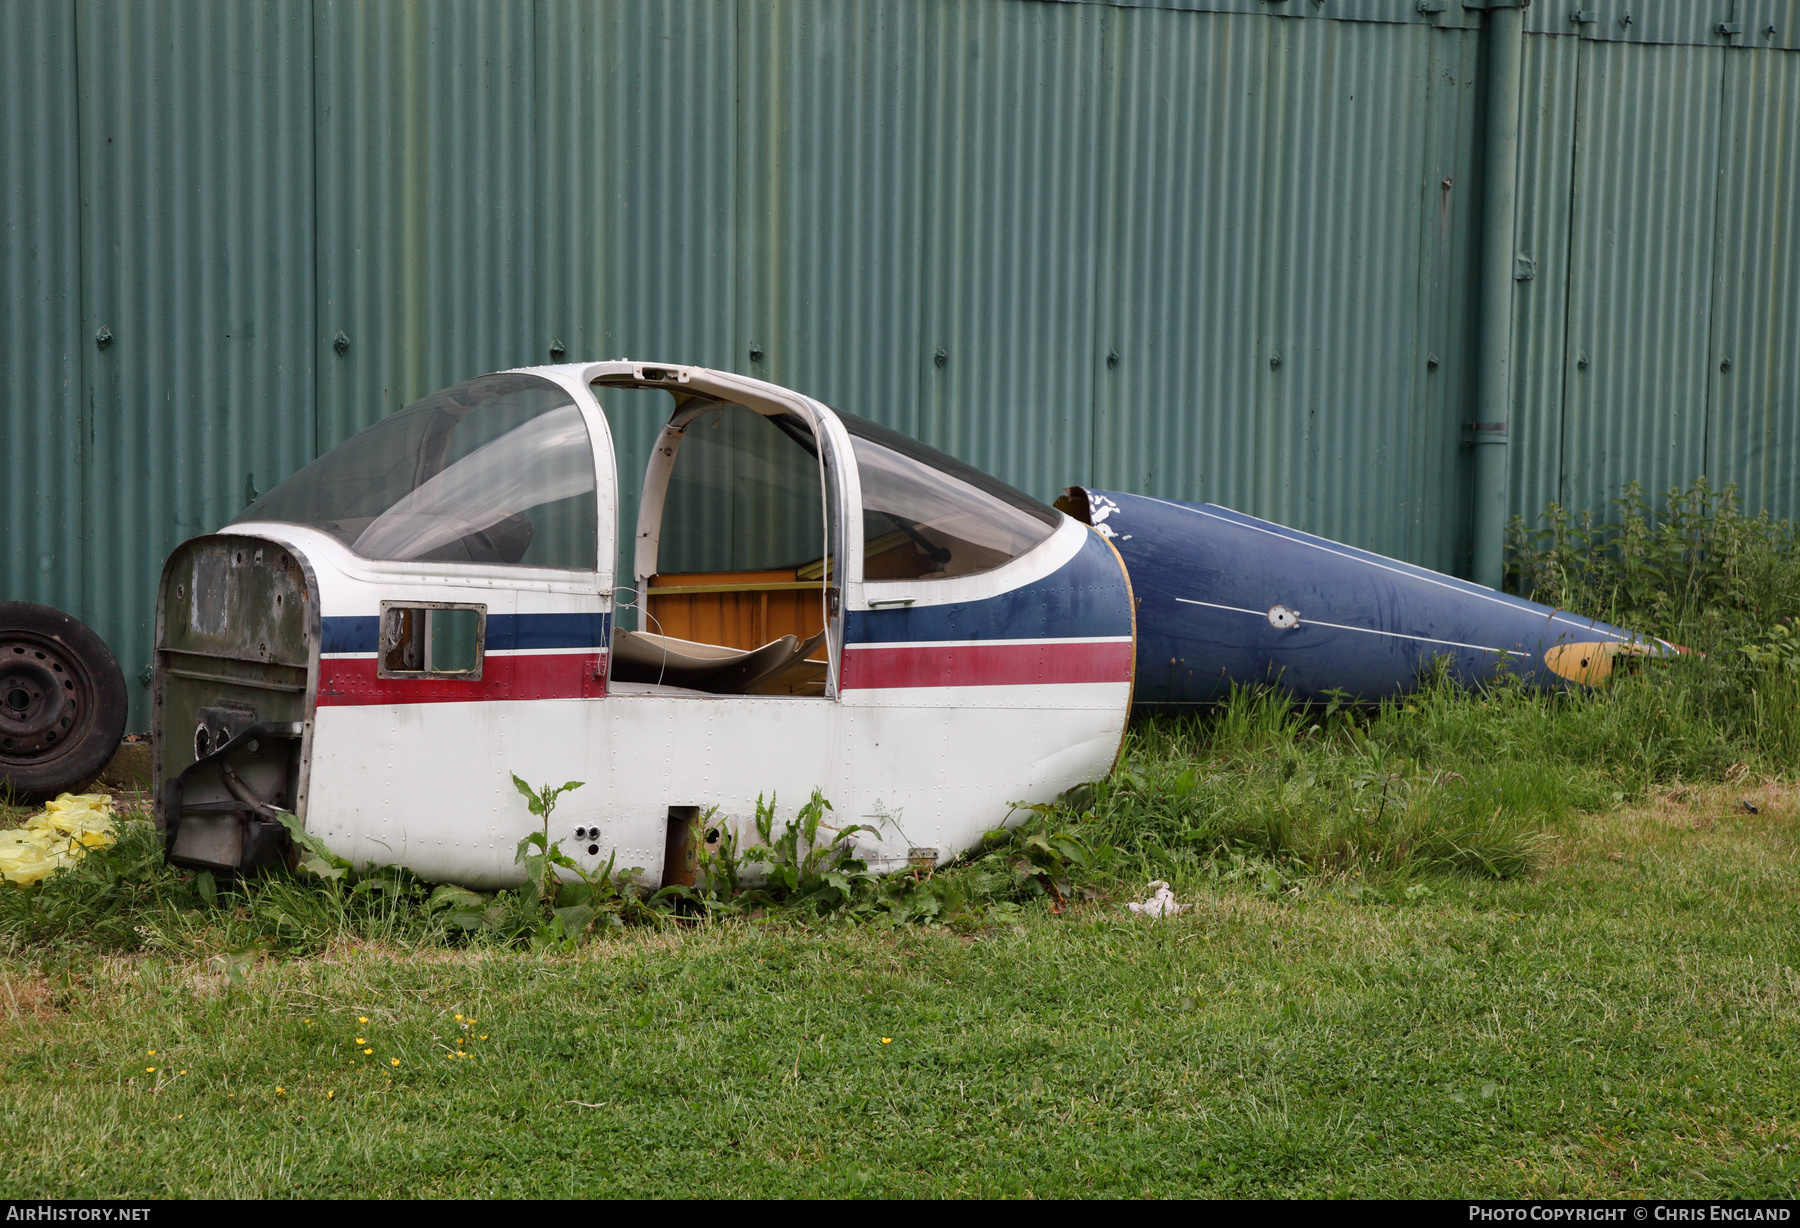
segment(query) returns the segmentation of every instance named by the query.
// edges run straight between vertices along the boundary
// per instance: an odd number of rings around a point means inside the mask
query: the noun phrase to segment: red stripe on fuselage
[[[995,641],[974,645],[916,646],[851,645],[845,653],[842,678],[843,689],[1020,685],[1053,685],[1130,682],[1134,646],[1127,642],[1018,643]]]
[[[378,678],[375,657],[322,659],[318,706],[368,706],[417,703],[510,701],[569,698],[598,698],[605,695],[605,653],[580,653],[485,657],[481,680]]]

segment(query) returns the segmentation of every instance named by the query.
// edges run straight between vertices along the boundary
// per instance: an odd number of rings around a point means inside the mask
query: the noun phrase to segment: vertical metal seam
[[[308,129],[312,150],[312,191],[314,210],[312,222],[313,270],[313,309],[308,351],[314,371],[313,392],[312,457],[316,458],[322,451],[321,427],[324,417],[323,371],[317,354],[323,337],[322,312],[324,297],[324,280],[321,268],[322,252],[321,220],[323,212],[322,185],[320,166],[319,62],[317,56],[318,0],[308,0],[309,24],[309,51],[308,78],[313,95]]]
[[[92,460],[93,448],[95,386],[99,373],[92,368],[97,359],[87,343],[88,327],[96,310],[91,302],[87,244],[92,228],[86,169],[86,107],[84,63],[85,25],[79,0],[69,0],[73,41],[71,51],[75,105],[77,224],[78,325],[74,340],[78,350],[81,385],[78,390],[77,456],[81,472],[87,472]],[[79,505],[79,590],[82,616],[91,620],[95,601],[93,577],[97,564],[93,556],[94,537],[92,483],[82,483]]]
[[[543,353],[546,359],[554,359],[548,352],[549,331],[546,327],[544,290],[548,270],[544,250],[546,235],[555,229],[545,225],[544,213],[549,207],[551,196],[544,189],[538,169],[543,165],[541,107],[541,67],[539,63],[539,41],[538,18],[544,0],[532,0],[529,24],[529,59],[531,78],[526,117],[531,129],[530,158],[526,179],[531,196],[526,213],[530,242],[532,332],[528,362],[539,363],[538,353]]]
[[[936,181],[927,153],[921,152],[916,163],[920,169],[914,178],[917,260],[924,270],[918,284],[915,305],[915,332],[908,361],[925,376],[917,381],[909,434],[925,439],[924,425],[934,405],[939,388],[928,356],[936,345],[931,336],[931,326],[936,317],[932,294],[937,281],[931,266],[935,258],[933,198]],[[924,86],[933,73],[927,40],[931,22],[923,4],[912,11],[916,24],[920,87],[916,92],[915,129],[922,143],[927,140],[927,123],[935,117],[930,90]]]
[[[1254,349],[1250,359],[1253,376],[1252,423],[1250,503],[1254,515],[1279,518],[1286,508],[1276,493],[1280,483],[1277,474],[1276,456],[1279,434],[1279,385],[1264,360],[1281,341],[1271,335],[1280,324],[1279,257],[1270,236],[1283,230],[1282,218],[1265,225],[1261,220],[1281,197],[1283,170],[1280,163],[1284,141],[1269,138],[1273,132],[1278,139],[1287,120],[1287,85],[1293,52],[1286,22],[1278,22],[1265,43],[1265,108],[1258,121],[1264,149],[1275,148],[1274,156],[1264,156],[1259,183],[1259,224],[1255,246],[1258,254],[1256,322],[1253,328]]]
[[[746,11],[754,0],[739,0],[732,8],[734,81],[733,98],[733,140],[735,151],[732,179],[732,227],[737,248],[732,261],[733,276],[736,280],[731,300],[735,307],[731,333],[732,357],[728,368],[757,376],[748,359],[748,348],[752,341],[753,288],[755,280],[748,267],[755,246],[750,235],[750,195],[746,178],[748,164],[748,107],[745,101],[748,53],[745,32],[754,26]]]
[[[1569,352],[1575,302],[1576,270],[1574,264],[1576,245],[1577,206],[1580,193],[1580,152],[1583,133],[1583,90],[1588,68],[1589,40],[1577,37],[1575,79],[1573,89],[1573,129],[1570,135],[1570,171],[1567,203],[1568,221],[1565,234],[1563,340],[1558,386],[1561,399],[1559,411],[1557,501],[1565,507],[1569,504]]]
[[[1719,285],[1724,268],[1723,253],[1725,225],[1722,215],[1725,205],[1724,180],[1730,160],[1724,143],[1730,130],[1728,89],[1731,46],[1728,41],[1720,48],[1719,101],[1715,142],[1717,160],[1712,191],[1713,199],[1714,231],[1712,249],[1712,275],[1708,280],[1708,301],[1705,314],[1706,328],[1705,344],[1707,353],[1703,391],[1700,474],[1705,477],[1711,470],[1713,411],[1713,395],[1719,352],[1715,349],[1717,314],[1720,302]],[[1731,12],[1734,21],[1738,16],[1737,0],[1733,0]]]
[[[1419,211],[1415,239],[1417,261],[1413,295],[1419,323],[1411,329],[1411,345],[1407,347],[1406,404],[1411,408],[1413,421],[1423,425],[1429,418],[1433,391],[1430,380],[1418,374],[1420,358],[1418,343],[1423,327],[1427,352],[1433,352],[1430,330],[1437,325],[1435,285],[1446,275],[1441,263],[1448,258],[1445,242],[1433,241],[1433,233],[1441,233],[1441,225],[1434,226],[1430,191],[1442,172],[1434,132],[1428,135],[1420,152],[1422,171],[1418,189]],[[1426,56],[1428,68],[1423,100],[1426,116],[1435,114],[1438,78],[1437,42],[1428,40]],[[1428,454],[1421,448],[1414,456],[1409,476],[1412,488],[1406,496],[1409,502],[1424,485]],[[1455,418],[1453,429],[1461,427],[1457,398],[1449,398]],[[1459,457],[1453,460],[1452,470],[1454,474]],[[1451,157],[1454,166],[1455,152],[1452,148]]]
[[[1093,256],[1093,291],[1095,299],[1094,340],[1088,351],[1090,400],[1089,447],[1086,484],[1099,484],[1104,431],[1109,434],[1118,430],[1113,411],[1116,392],[1108,364],[1100,357],[1116,344],[1116,323],[1120,198],[1124,189],[1117,165],[1122,135],[1122,84],[1123,58],[1118,9],[1101,9],[1101,86],[1107,111],[1099,133],[1105,144],[1096,160],[1105,170]],[[1119,479],[1111,462],[1115,449],[1107,446],[1108,483]]]
[[[1483,71],[1487,79],[1482,120],[1482,205],[1476,285],[1479,312],[1474,430],[1471,580],[1498,590],[1504,583],[1505,510],[1510,442],[1512,344],[1516,313],[1515,265],[1523,60],[1521,17],[1517,9],[1490,9],[1483,23]]]

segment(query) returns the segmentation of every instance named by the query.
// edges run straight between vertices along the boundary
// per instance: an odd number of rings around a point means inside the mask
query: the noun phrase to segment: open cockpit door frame
[[[736,404],[768,417],[791,415],[799,418],[822,443],[820,462],[825,525],[821,534],[829,563],[820,578],[820,599],[823,604],[827,654],[826,699],[839,696],[845,608],[861,608],[861,493],[850,435],[831,409],[810,397],[762,381],[705,368],[622,360],[583,365],[577,370],[588,396],[598,410],[595,387],[664,390],[675,396],[676,408],[662,428],[644,471],[634,537],[632,590],[643,595],[657,568],[665,497],[685,428],[695,419],[719,405]]]

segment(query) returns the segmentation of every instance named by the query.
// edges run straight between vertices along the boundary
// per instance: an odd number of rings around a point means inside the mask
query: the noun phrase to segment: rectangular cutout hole
[[[480,680],[485,643],[485,605],[396,604],[384,602],[381,610],[378,676],[391,678],[422,677]]]
[[[386,671],[394,673],[416,673],[424,671],[423,609],[400,607],[384,611],[383,624],[383,661]]]
[[[694,835],[694,830],[699,821],[700,811],[697,806],[669,806],[661,886],[680,885],[690,887],[695,885],[698,863],[698,845]]]

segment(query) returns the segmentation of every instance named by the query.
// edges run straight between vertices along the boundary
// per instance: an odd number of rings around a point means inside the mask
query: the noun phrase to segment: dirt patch
[[[0,1009],[9,1023],[29,1021],[47,1021],[56,1013],[49,978],[39,975],[26,975],[11,971],[0,970]]]
[[[1794,781],[1745,779],[1736,782],[1705,786],[1676,785],[1652,795],[1635,812],[1651,820],[1676,829],[1707,830],[1728,819],[1743,820],[1757,818],[1775,821],[1792,820],[1800,810],[1800,787]]]

